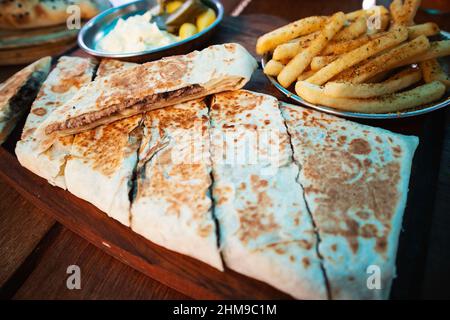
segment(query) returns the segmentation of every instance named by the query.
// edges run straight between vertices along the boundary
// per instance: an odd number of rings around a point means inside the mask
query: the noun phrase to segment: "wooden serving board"
[[[0,177],[7,182],[37,207],[48,213],[65,226],[116,258],[156,280],[192,298],[205,299],[285,299],[289,296],[263,283],[229,270],[221,272],[201,262],[165,249],[154,244],[112,219],[90,204],[59,188],[51,186],[46,181],[20,166],[14,154],[14,148],[22,130],[23,122],[16,129],[0,150]],[[417,280],[424,268],[431,217],[428,213],[434,201],[433,191],[436,187],[432,184],[439,170],[430,170],[439,162],[440,154],[435,154],[443,135],[430,134],[430,128],[438,127],[444,119],[442,110],[416,118],[391,121],[363,121],[367,124],[386,128],[401,133],[418,135],[421,141],[413,163],[408,204],[405,214],[397,259],[398,277],[394,282],[392,297],[403,298],[417,295]],[[250,15],[237,18],[226,18],[209,44],[231,42],[239,42],[255,55],[254,49],[257,36],[281,25],[286,22],[273,16],[261,15]],[[290,102],[271,86],[259,69],[246,87],[250,90],[271,94],[282,100]],[[83,52],[76,50],[72,55],[85,56]]]
[[[56,26],[29,30],[0,30],[0,65],[13,65],[29,63],[48,55],[59,55],[76,46],[78,30],[68,30],[65,25]]]

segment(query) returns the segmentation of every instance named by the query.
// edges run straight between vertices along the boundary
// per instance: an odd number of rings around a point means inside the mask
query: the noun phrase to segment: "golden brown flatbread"
[[[142,133],[140,126],[142,115],[136,115],[108,125],[104,125],[75,135],[64,172],[67,189],[76,196],[91,203],[126,226],[130,226],[130,204],[129,193],[131,189],[133,174],[137,164],[137,150],[140,145]],[[102,60],[97,71],[97,77],[104,77],[117,71],[133,67],[135,64],[112,60]]]
[[[164,59],[139,65],[133,68],[114,73],[110,76],[97,79],[84,88],[61,108],[47,119],[36,132],[36,135],[49,137],[73,134],[137,114],[202,97],[213,93],[238,89],[247,83],[257,65],[255,60],[245,48],[238,44],[228,44],[211,46],[201,51],[195,51],[186,55],[169,57]],[[49,145],[42,144],[39,149],[44,152]]]
[[[398,242],[407,196],[412,159],[418,143],[417,137],[400,135],[389,131],[356,123],[315,111],[292,105],[283,104],[281,108],[292,140],[294,156],[300,167],[298,179],[304,189],[304,196],[320,237],[318,250],[323,258],[323,266],[328,280],[331,299],[386,299],[389,295],[392,281],[395,276],[395,265]]]
[[[69,5],[77,5],[80,9],[81,19],[90,19],[100,12],[99,2],[92,0],[12,0],[0,0],[0,28],[7,29],[25,29],[52,26],[66,23],[69,14],[66,11]]]
[[[215,206],[214,212],[219,224],[220,243],[225,264],[231,269],[256,279],[266,282],[298,299],[327,299],[326,283],[317,251],[317,237],[302,194],[302,187],[296,180],[300,170],[293,160],[287,131],[276,98],[267,95],[241,90],[214,95],[211,107],[212,145],[211,150],[213,162],[213,195]]]
[[[211,184],[211,169],[209,147],[209,127],[208,108],[203,100],[194,100],[165,108],[151,111],[144,114],[144,136],[139,155],[139,162],[137,176],[137,191],[131,207],[131,228],[148,239],[166,248],[198,259],[218,269],[223,270],[219,249],[217,245],[216,227],[212,210],[212,203],[209,192]]]
[[[51,61],[51,57],[45,57],[28,66],[17,73],[0,85],[0,145],[3,143],[14,128],[21,117],[30,107],[38,92],[42,83],[46,78],[50,69]]]
[[[55,140],[52,144],[45,152],[41,153],[35,151],[35,145],[41,142],[33,137],[33,133],[39,125],[65,102],[71,98],[81,87],[91,81],[94,73],[95,65],[95,61],[88,58],[72,57],[64,56],[59,58],[58,62],[44,83],[36,99],[33,103],[22,133],[21,140],[17,143],[15,152],[21,165],[38,175],[48,180],[50,184],[58,186],[65,189],[66,187],[64,176],[64,166],[71,147],[73,136],[61,137]]]

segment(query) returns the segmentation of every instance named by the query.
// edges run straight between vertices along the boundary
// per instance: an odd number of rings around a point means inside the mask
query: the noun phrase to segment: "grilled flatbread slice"
[[[85,19],[89,19],[100,13],[100,8],[98,1],[90,0],[72,0],[70,1],[64,0],[5,0],[0,2],[0,28],[9,29],[21,29],[36,28],[64,24],[69,16],[67,9],[70,5],[76,5],[80,10],[80,18]]]
[[[39,125],[64,103],[74,96],[77,91],[83,86],[91,82],[93,76],[95,64],[93,60],[84,58],[63,56],[59,60],[56,66],[49,75],[32,106],[24,127],[21,139],[16,146],[16,154],[21,165],[25,167],[34,173],[48,180],[49,183],[65,189],[66,187],[64,176],[64,166],[71,147],[73,136],[62,137],[54,140],[44,152],[37,152],[37,146],[42,142],[34,136],[34,132]]]
[[[188,102],[169,107],[148,112],[144,116],[145,133],[139,156],[139,168],[137,174],[137,191],[132,204],[131,215],[131,226],[133,230],[155,243],[169,249],[198,259],[218,269],[223,270],[222,263],[218,247],[215,224],[212,212],[212,205],[209,192],[211,181],[210,174],[211,170],[209,150],[209,130],[208,108],[201,99]]]
[[[273,97],[243,90],[217,94],[213,98],[210,116],[213,134],[212,144],[213,164],[213,196],[215,204],[215,215],[219,222],[220,240],[223,258],[228,268],[265,282],[299,299],[327,299],[326,283],[317,251],[317,239],[312,221],[302,196],[302,187],[296,180],[299,170],[293,160],[287,132],[278,105],[278,101]],[[246,149],[259,154],[255,162],[245,156],[231,156],[235,159],[248,159],[249,161],[238,160],[234,163],[227,159],[230,152],[237,149],[240,154]],[[251,136],[256,132],[257,139],[250,138],[250,143],[244,148],[240,146],[236,148],[230,147],[230,141],[240,142],[246,136]],[[271,139],[263,138],[266,133],[272,133]],[[276,170],[265,171],[270,164]],[[220,140],[218,134],[227,135]],[[262,147],[253,144],[260,144],[262,139]],[[265,148],[268,143],[272,148]],[[274,152],[273,157],[268,154]]]
[[[28,66],[17,73],[0,85],[0,145],[3,143],[14,128],[19,120],[29,108],[36,96],[42,83],[47,76],[50,69],[51,61],[51,57],[45,57]]]
[[[400,135],[381,129],[362,125],[296,106],[284,105],[282,109],[292,141],[294,157],[302,168],[298,179],[304,188],[306,201],[320,236],[319,252],[323,258],[323,264],[333,299],[383,299],[389,296],[392,280],[395,276],[395,260],[402,218],[406,203],[412,158],[418,143],[417,137]],[[380,288],[377,282],[378,275]]]
[[[248,82],[257,64],[254,58],[241,46],[237,44],[214,45],[201,51],[195,51],[185,56],[175,56],[137,66],[133,68],[112,74],[111,76],[97,79],[82,90],[42,124],[37,133],[43,142],[42,136],[65,135],[77,133],[103,124],[107,124],[132,115],[202,97],[217,92],[239,89]],[[40,150],[44,150],[49,146],[42,144]]]
[[[143,130],[139,126],[142,118],[140,114],[106,125],[74,135],[70,156],[65,167],[65,177],[67,188],[72,194],[93,204],[106,213],[126,226],[130,226],[130,205],[129,194],[131,190],[133,174],[137,164],[137,151],[140,145]],[[97,77],[104,77],[117,71],[133,67],[135,64],[111,60],[103,60],[99,66]]]

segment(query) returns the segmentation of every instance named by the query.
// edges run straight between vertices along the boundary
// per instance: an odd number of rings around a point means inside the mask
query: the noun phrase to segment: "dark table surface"
[[[0,179],[0,298],[21,299],[189,299],[182,294],[173,290],[119,262],[81,238],[29,203]],[[431,114],[404,121],[382,123],[381,126],[400,132],[420,132],[421,144],[420,158],[415,158],[416,182],[408,207],[414,206],[415,215],[405,215],[404,228],[420,225],[420,232],[409,232],[401,239],[399,252],[402,256],[398,266],[402,273],[392,293],[392,297],[429,298],[450,298],[450,183],[450,112],[448,108]],[[361,7],[361,0],[316,0],[312,1],[282,0],[222,0],[228,15],[268,14],[278,16],[289,21],[307,16],[328,14],[338,11],[351,11]],[[78,265],[82,271],[82,286],[80,290],[68,290],[66,285],[67,269],[69,265]],[[435,21],[445,30],[450,30],[450,15],[432,16],[419,11],[416,22]],[[21,67],[0,67],[0,83]],[[376,1],[387,5],[391,1]]]

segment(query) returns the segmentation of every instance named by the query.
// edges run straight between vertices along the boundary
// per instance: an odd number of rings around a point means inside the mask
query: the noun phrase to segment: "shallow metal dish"
[[[112,58],[134,62],[140,62],[149,61],[162,58],[162,57],[180,54],[185,54],[205,44],[221,21],[223,20],[224,10],[222,4],[217,0],[203,0],[204,4],[213,9],[216,13],[217,18],[209,27],[193,36],[169,45],[145,51],[129,53],[110,53],[102,51],[96,49],[97,42],[109,32],[115,25],[119,18],[126,18],[138,14],[143,14],[148,10],[157,5],[157,0],[141,0],[106,10],[89,21],[80,31],[78,37],[78,43],[81,48],[88,53],[94,56],[104,58]]]
[[[288,97],[303,105],[331,114],[352,118],[377,119],[390,119],[410,117],[419,115],[433,111],[450,105],[450,92],[448,89],[447,91],[442,99],[438,101],[422,107],[406,110],[396,113],[382,113],[378,114],[372,113],[365,113],[349,112],[325,106],[312,104],[303,99],[294,92],[282,87],[274,77],[268,76],[266,75],[270,82],[281,92]],[[450,40],[450,33],[442,30],[441,33],[436,40]],[[446,57],[440,61],[445,63],[441,64],[446,72],[449,72],[449,57]],[[262,60],[263,69],[269,58],[268,56],[264,56]]]

